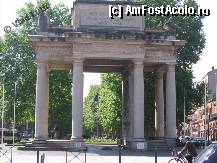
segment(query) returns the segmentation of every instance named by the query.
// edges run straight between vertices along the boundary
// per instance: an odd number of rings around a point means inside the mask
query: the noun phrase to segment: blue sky
[[[203,20],[204,24],[204,31],[206,35],[206,46],[201,57],[201,59],[197,64],[193,66],[193,71],[195,79],[194,81],[200,81],[207,72],[210,71],[213,65],[216,69],[217,67],[217,52],[216,47],[217,47],[216,43],[217,31],[217,11],[216,9],[217,5],[217,1],[215,0],[197,0],[198,4],[203,8],[207,8],[211,10],[211,15],[207,17]],[[21,7],[26,3],[24,2],[28,2],[30,0],[0,0],[0,35],[4,34],[3,33],[4,26],[9,25],[11,26],[12,22],[14,22],[16,18],[16,10]],[[85,73],[84,78],[84,96],[86,96],[87,95],[90,84],[99,84],[100,82],[100,74],[94,73]],[[57,4],[60,2],[64,3],[70,7],[72,7],[73,3],[73,0],[50,0],[52,4]],[[37,0],[31,0],[31,2],[36,3]]]

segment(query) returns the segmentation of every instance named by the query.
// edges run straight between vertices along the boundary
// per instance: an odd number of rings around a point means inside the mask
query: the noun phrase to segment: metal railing
[[[11,147],[1,147],[0,152],[0,163],[4,163],[8,162],[12,163],[13,161],[13,153],[12,155],[13,150],[13,146]]]

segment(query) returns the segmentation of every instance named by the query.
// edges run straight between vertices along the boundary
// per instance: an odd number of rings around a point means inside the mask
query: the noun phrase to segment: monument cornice
[[[92,4],[104,4],[119,5],[143,5],[143,3],[136,2],[124,1],[110,1],[112,0],[107,1],[103,1],[95,0],[91,1],[87,0],[77,0],[74,2],[74,6],[75,5],[79,3]]]
[[[69,46],[74,42],[81,40],[79,41],[87,41],[85,42],[92,41],[110,41],[114,40],[121,41],[125,41],[125,40],[134,42],[135,40],[135,44],[140,43],[138,42],[144,43],[151,46],[171,46],[175,49],[177,49],[185,45],[186,42],[182,40],[168,40],[165,38],[161,38],[161,36],[155,36],[151,37],[148,35],[139,33],[135,34],[117,33],[110,33],[112,34],[104,33],[95,33],[77,32],[74,32],[70,33],[65,33],[64,37],[55,36],[57,37],[51,36],[45,36],[39,35],[37,36],[29,35],[29,40],[32,42],[33,46],[49,46],[50,44],[49,45],[43,44],[46,42],[51,43],[56,46]]]

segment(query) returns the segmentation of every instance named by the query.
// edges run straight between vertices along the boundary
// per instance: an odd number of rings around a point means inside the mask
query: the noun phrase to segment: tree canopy
[[[17,82],[16,93],[17,91],[16,102],[16,123],[17,127],[26,122],[34,122],[35,104],[36,71],[35,56],[31,45],[28,39],[28,34],[36,34],[38,30],[37,24],[38,16],[36,15],[29,20],[22,22],[22,24],[14,30],[8,33],[5,33],[4,37],[0,41],[1,41],[0,48],[0,56],[1,60],[0,67],[0,74],[4,77],[5,93],[5,98],[6,126],[10,127],[12,123],[13,111],[13,104],[15,88],[14,83]],[[69,71],[50,71],[50,79],[49,83],[50,87],[49,116],[49,128],[57,128],[62,133],[62,137],[68,133],[70,133],[71,127],[71,97],[70,93],[71,87],[71,76],[69,75]],[[56,26],[57,25],[70,25],[69,12],[69,8],[61,3],[52,7],[48,0],[38,0],[36,6],[30,2],[26,3],[25,6],[18,10],[17,13],[18,19],[24,17],[32,12],[36,12],[37,9],[45,3],[50,7],[47,12],[50,14],[51,24]]]

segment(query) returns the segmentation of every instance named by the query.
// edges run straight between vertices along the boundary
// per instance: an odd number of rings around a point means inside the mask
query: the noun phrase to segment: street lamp
[[[186,134],[186,118],[185,117],[186,115],[185,110],[186,112],[185,103],[185,87],[184,89],[184,137]]]
[[[4,135],[4,91],[5,93],[4,88],[5,90],[4,85],[4,78],[3,76],[2,89],[2,95],[3,93],[2,98],[2,108],[1,121],[2,119],[1,124],[2,122],[1,127],[1,145],[3,146],[4,141],[3,143],[4,137],[3,139]]]
[[[15,129],[15,121],[16,107],[16,91],[17,81],[15,81],[14,86],[14,109],[13,122],[13,147],[14,145],[15,140],[14,142]]]
[[[208,132],[207,137],[208,135],[207,141],[208,139],[207,143],[208,141],[208,146],[210,141],[209,139],[210,133],[210,128],[209,124],[210,120],[210,111],[208,109]]]
[[[206,128],[207,122],[206,124],[207,115],[206,111],[207,113],[207,104],[206,100],[207,102],[206,95],[206,85],[207,81],[205,78],[205,83],[203,84],[205,84],[204,88],[205,86],[204,93],[204,103],[205,117],[205,125],[204,123],[205,129],[205,142],[204,143],[206,144],[204,144],[206,148],[207,143],[206,142],[207,135],[206,130],[207,132]]]

